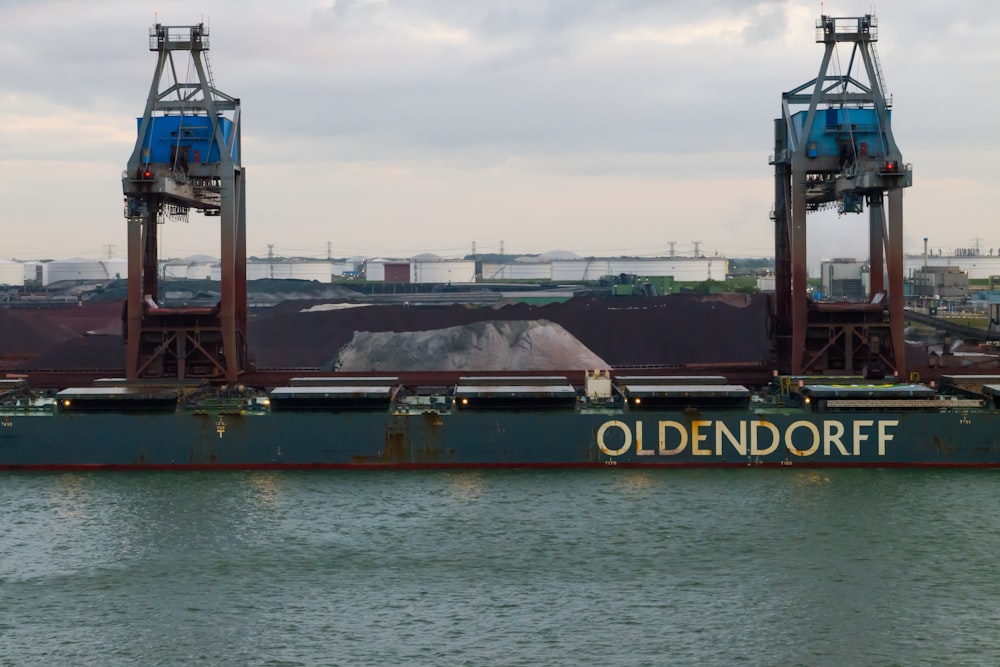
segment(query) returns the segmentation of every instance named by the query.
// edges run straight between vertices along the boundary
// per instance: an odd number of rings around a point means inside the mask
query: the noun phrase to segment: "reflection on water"
[[[484,488],[483,471],[461,471],[457,472],[449,473],[450,489],[456,499],[468,501],[478,500],[483,492]]]
[[[250,475],[248,481],[248,486],[252,492],[251,496],[256,502],[262,510],[268,508],[272,508],[276,507],[279,499],[278,497],[284,477],[279,472],[257,472]]]
[[[1000,623],[1000,581],[995,575],[1000,531],[993,473],[981,471],[800,470],[660,470],[296,473],[7,474],[0,485],[0,632],[10,664],[624,664],[954,664],[989,664],[1000,651],[1000,640],[982,630]]]

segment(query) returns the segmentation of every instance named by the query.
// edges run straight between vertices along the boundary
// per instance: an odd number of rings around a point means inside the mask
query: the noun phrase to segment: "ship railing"
[[[931,398],[927,399],[825,399],[825,408],[839,410],[930,410],[947,411],[959,409],[981,409],[984,405],[984,401],[977,399],[948,399]]]

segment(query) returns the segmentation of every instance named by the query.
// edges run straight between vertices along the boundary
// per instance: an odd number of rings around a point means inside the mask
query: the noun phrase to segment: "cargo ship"
[[[857,377],[779,377],[759,390],[727,383],[724,376],[617,376],[607,371],[587,371],[579,387],[562,376],[467,376],[450,386],[409,386],[393,376],[292,378],[288,385],[260,391],[244,387],[140,385],[114,380],[42,394],[33,391],[21,380],[3,380],[0,401],[0,470],[145,470],[466,468],[709,467],[934,466],[1000,466],[1000,375],[943,375],[938,389],[921,384],[867,382]]]
[[[817,79],[782,94],[781,115],[773,125],[775,292],[765,316],[770,354],[752,361],[763,375],[744,383],[732,368],[721,374],[632,373],[621,367],[526,374],[467,372],[463,374],[363,373],[324,376],[258,372],[248,341],[246,212],[239,98],[215,89],[207,62],[207,26],[153,26],[148,47],[158,55],[153,84],[122,181],[128,234],[128,292],[121,315],[125,378],[105,377],[86,385],[75,381],[52,386],[12,376],[0,381],[0,470],[401,468],[765,466],[1000,466],[1000,375],[948,375],[936,360],[932,384],[920,384],[904,339],[902,191],[912,184],[912,166],[904,162],[891,130],[891,111],[875,49],[877,18],[821,16],[815,31],[826,52]],[[832,207],[843,213],[869,212],[869,284],[864,302],[822,304],[809,294],[806,265],[806,213]],[[185,219],[191,209],[220,222],[220,301],[207,307],[172,306],[159,296],[158,229],[168,218]],[[660,339],[664,325],[701,342],[694,317],[665,316],[655,326],[638,328],[641,339]],[[191,58],[197,78],[183,83],[162,81],[176,54]],[[853,49],[847,73],[827,69],[839,43]],[[753,338],[751,328],[733,327],[734,337]],[[867,85],[849,70],[863,63]],[[617,314],[618,329],[629,330],[625,315]],[[707,346],[721,358],[721,340]]]

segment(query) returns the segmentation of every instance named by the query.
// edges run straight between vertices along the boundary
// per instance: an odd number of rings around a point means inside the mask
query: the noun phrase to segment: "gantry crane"
[[[128,380],[156,378],[182,380],[205,377],[233,383],[247,367],[246,240],[244,172],[241,163],[240,101],[215,89],[207,57],[210,31],[202,24],[190,26],[165,26],[157,24],[149,30],[149,49],[157,53],[156,67],[143,116],[138,123],[138,137],[123,177],[128,233],[128,298],[123,322]],[[158,281],[158,225],[170,218],[185,218],[191,209],[218,218],[221,232],[221,299],[214,308],[171,308],[161,303]],[[180,80],[175,55],[187,53],[191,67],[185,66],[182,72],[195,72],[191,80]]]
[[[912,167],[904,162],[892,134],[890,104],[886,95],[876,48],[878,18],[871,16],[837,18],[823,15],[816,23],[816,41],[826,46],[818,77],[782,95],[782,116],[775,120],[775,151],[771,161],[775,169],[775,246],[776,300],[774,333],[781,371],[795,375],[832,373],[859,374],[874,377],[894,374],[905,379],[902,206],[902,189],[912,184]],[[868,204],[870,280],[867,303],[816,303],[809,297],[807,285],[806,219],[809,212],[835,206],[841,213],[861,213]],[[849,63],[844,73],[830,73],[831,61],[840,43],[850,47]]]

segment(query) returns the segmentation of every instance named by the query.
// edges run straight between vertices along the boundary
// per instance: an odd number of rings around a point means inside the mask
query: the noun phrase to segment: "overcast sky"
[[[677,253],[690,254],[696,240],[705,254],[773,256],[772,121],[779,113],[781,93],[816,77],[824,48],[814,40],[820,2],[731,0],[306,0],[54,2],[0,0],[0,183],[1,257],[22,259],[124,255],[125,235],[120,177],[135,142],[135,117],[142,114],[156,59],[148,49],[148,29],[157,19],[164,25],[210,25],[210,61],[217,88],[242,100],[249,253],[324,257],[330,242],[334,256],[406,256],[425,251],[456,257],[471,251],[529,253],[563,248],[584,255],[663,255],[674,241]],[[1000,247],[1000,190],[996,169],[1000,155],[1000,4],[990,0],[963,0],[949,8],[929,0],[894,0],[878,4],[880,61],[894,102],[893,129],[906,162],[913,163],[914,185],[905,194],[906,251],[920,252],[925,235],[933,248]],[[810,256],[866,256],[866,216],[810,216]],[[218,252],[218,224],[192,216],[191,222],[165,225],[161,257]],[[823,10],[832,16],[856,16],[872,10],[869,2],[826,2]]]

